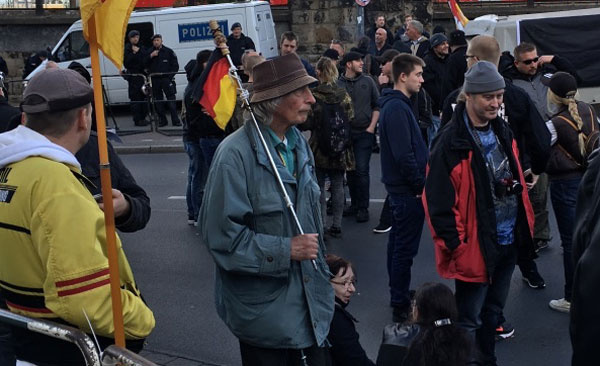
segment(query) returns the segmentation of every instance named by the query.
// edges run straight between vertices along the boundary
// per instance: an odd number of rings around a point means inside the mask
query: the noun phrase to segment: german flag
[[[217,48],[213,52],[208,61],[206,66],[201,75],[195,83],[193,91],[193,100],[199,102],[222,130],[224,130],[231,118],[235,107],[236,99],[236,88],[232,79],[229,75],[229,70],[230,66],[226,57],[222,54],[221,50]]]

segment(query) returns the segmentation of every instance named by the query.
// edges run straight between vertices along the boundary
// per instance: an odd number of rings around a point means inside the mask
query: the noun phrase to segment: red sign
[[[363,7],[369,4],[370,2],[370,0],[355,0],[356,2],[359,6],[363,6]]]

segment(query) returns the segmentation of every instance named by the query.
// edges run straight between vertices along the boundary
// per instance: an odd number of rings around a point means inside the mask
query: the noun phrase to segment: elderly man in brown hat
[[[25,115],[25,124],[0,135],[0,269],[1,292],[10,311],[35,318],[41,318],[72,326],[87,331],[92,327],[102,348],[114,343],[114,329],[112,316],[104,215],[85,185],[88,181],[81,173],[81,167],[74,155],[88,140],[90,133],[93,90],[83,76],[70,69],[47,69],[36,74],[26,87],[21,108]],[[142,299],[117,236],[124,328],[128,349],[138,351],[156,323],[153,314]],[[84,364],[82,354],[74,344],[13,327],[12,332],[17,358],[35,364],[68,366]]]
[[[244,126],[225,139],[218,148],[207,180],[205,196],[199,219],[202,226],[202,236],[216,264],[216,304],[219,315],[239,340],[243,365],[303,365],[305,360],[311,366],[327,365],[329,355],[326,348],[329,325],[333,315],[334,297],[324,257],[323,229],[319,204],[320,193],[314,171],[315,167],[310,147],[295,126],[304,122],[315,100],[307,86],[317,80],[308,75],[297,55],[293,53],[260,63],[253,68],[254,92],[251,101],[258,124],[285,188],[293,203],[300,223],[306,234],[300,236],[285,202],[254,123],[247,119]],[[315,260],[316,268],[310,263]]]

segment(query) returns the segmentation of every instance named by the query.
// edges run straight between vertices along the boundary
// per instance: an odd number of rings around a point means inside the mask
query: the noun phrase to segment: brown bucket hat
[[[253,87],[253,94],[251,100],[252,103],[259,102],[280,97],[317,81],[318,80],[308,75],[300,59],[294,52],[287,55],[264,61],[253,67],[253,76],[254,80]]]

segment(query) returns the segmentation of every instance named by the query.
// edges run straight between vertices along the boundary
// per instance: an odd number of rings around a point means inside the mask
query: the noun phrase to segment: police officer
[[[145,51],[139,43],[140,37],[139,31],[135,30],[131,30],[128,34],[129,43],[126,44],[124,54],[125,78],[128,82],[129,87],[128,92],[129,98],[131,102],[131,111],[135,126],[144,126],[149,123],[145,119],[147,112],[147,107],[145,103],[145,96],[142,90],[145,80],[143,76],[138,74],[145,74],[144,67],[144,57]]]
[[[146,56],[146,65],[150,74],[160,73],[164,75],[152,76],[152,86],[154,98],[159,102],[155,105],[160,119],[159,127],[167,126],[168,122],[165,113],[164,103],[162,103],[164,93],[168,101],[167,104],[170,111],[172,123],[173,126],[180,126],[181,122],[177,114],[177,110],[175,102],[176,86],[174,78],[174,74],[179,70],[178,60],[173,50],[167,47],[162,44],[162,35],[156,34],[151,37],[153,47]]]

